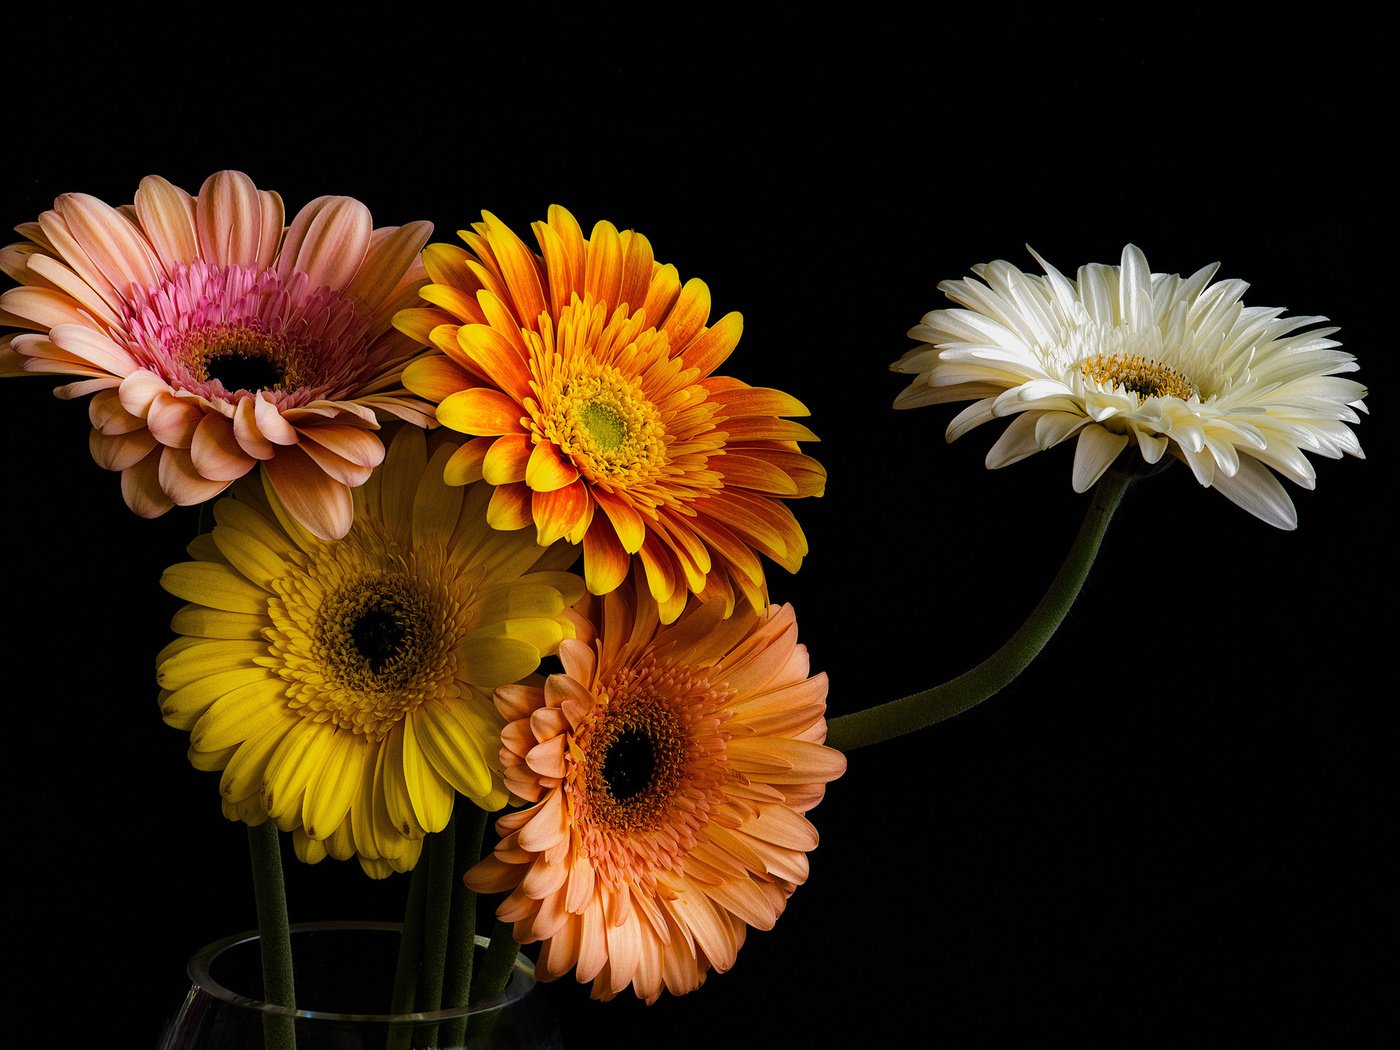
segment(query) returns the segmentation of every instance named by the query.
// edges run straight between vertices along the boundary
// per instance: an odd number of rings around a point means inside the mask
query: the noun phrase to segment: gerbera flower
[[[161,577],[165,589],[188,601],[171,624],[179,636],[158,657],[161,708],[167,723],[190,732],[190,759],[197,768],[220,771],[225,815],[255,825],[269,816],[293,836],[303,860],[356,856],[372,876],[413,867],[424,835],[445,827],[457,792],[486,809],[499,809],[507,800],[497,760],[502,723],[489,698],[491,688],[529,676],[569,629],[564,608],[584,594],[581,579],[559,571],[574,555],[566,546],[542,551],[528,535],[495,531],[485,523],[488,486],[450,487],[442,482],[442,468],[456,446],[435,438],[430,457],[423,431],[404,425],[393,440],[385,462],[354,495],[355,522],[343,539],[323,542],[297,523],[269,482],[259,487],[252,475],[212,508],[217,526],[190,546],[194,561],[174,565]]]
[[[664,988],[677,995],[699,987],[710,970],[730,968],[750,926],[769,930],[808,871],[807,853],[817,845],[817,832],[803,815],[846,768],[843,754],[824,745],[826,676],[811,676],[791,607],[740,608],[726,621],[723,602],[694,603],[671,627],[659,626],[655,607],[639,581],[592,602],[592,612],[559,647],[564,673],[548,676],[543,688],[521,684],[496,690],[496,705],[507,719],[501,755],[510,792],[535,805],[500,817],[495,853],[470,870],[465,882],[479,892],[512,892],[496,911],[521,943],[543,941],[536,973],[551,980],[573,969],[597,998],[610,998],[631,985],[637,996],[653,1002]]]
[[[710,291],[696,278],[682,284],[674,266],[657,264],[647,238],[600,221],[587,240],[570,212],[553,205],[546,222],[533,224],[542,255],[535,255],[491,213],[462,236],[470,250],[434,243],[423,254],[431,282],[421,294],[432,306],[403,312],[395,322],[402,330],[444,352],[409,366],[403,378],[407,388],[439,404],[438,420],[476,438],[449,463],[448,479],[456,484],[483,477],[495,487],[489,518],[498,529],[536,528],[539,544],[583,542],[586,584],[595,595],[613,590],[626,577],[632,554],[639,555],[665,621],[675,620],[690,592],[734,603],[736,591],[759,610],[768,603],[761,553],[794,572],[808,549],[803,532],[782,499],[822,494],[825,475],[820,465],[799,451],[797,442],[817,440],[805,426],[782,417],[807,416],[807,408],[788,394],[713,374],[739,342],[742,318],[731,312],[709,327]]]
[[[918,376],[894,402],[900,408],[977,398],[946,429],[949,441],[994,418],[1015,417],[987,454],[987,467],[1001,467],[1076,436],[1072,480],[1075,491],[1087,491],[1131,443],[1149,465],[1169,453],[1187,464],[1197,479],[1275,527],[1296,528],[1296,512],[1289,496],[1270,469],[1311,490],[1316,475],[1304,451],[1338,459],[1343,453],[1362,457],[1361,445],[1346,424],[1357,422],[1366,388],[1336,374],[1356,370],[1354,359],[1329,337],[1337,328],[1312,328],[1326,317],[1282,317],[1283,309],[1243,306],[1246,283],[1234,280],[1209,283],[1218,265],[1209,265],[1188,278],[1151,273],[1141,250],[1129,244],[1118,266],[1093,264],[1082,267],[1073,283],[1038,257],[1046,276],[1029,275],[1002,260],[974,268],[978,279],[943,282],[938,289],[964,308],[930,311],[908,334],[923,343],[891,367]]]
[[[383,457],[376,412],[427,425],[432,408],[406,394],[399,383],[403,366],[420,348],[389,325],[393,313],[415,301],[424,276],[417,255],[433,229],[427,222],[375,229],[366,206],[348,197],[324,196],[305,206],[284,232],[282,200],[238,172],[224,170],[208,178],[196,198],[155,175],[142,180],[132,205],[117,210],[86,194],[64,194],[38,221],[18,227],[27,240],[0,253],[3,270],[22,284],[0,296],[0,323],[40,331],[0,340],[0,374],[44,373],[86,377],[57,388],[60,398],[91,394],[91,451],[100,466],[122,472],[122,494],[133,511],[147,517],[210,499],[261,462],[281,501],[304,526],[323,539],[341,537],[351,525],[350,488],[362,484]]]

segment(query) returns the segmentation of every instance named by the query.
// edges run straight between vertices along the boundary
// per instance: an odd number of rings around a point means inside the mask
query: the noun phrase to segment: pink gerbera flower
[[[125,502],[145,518],[208,500],[261,463],[279,498],[305,527],[325,540],[347,533],[353,513],[350,489],[363,483],[384,457],[377,412],[427,426],[433,409],[401,388],[401,370],[421,349],[389,324],[395,312],[414,303],[425,277],[418,255],[433,228],[426,222],[374,229],[369,209],[351,197],[323,196],[304,207],[284,230],[283,200],[238,171],[222,171],[207,179],[196,198],[156,175],[142,180],[133,205],[117,209],[85,194],[65,194],[37,221],[17,228],[27,239],[0,252],[0,267],[21,284],[0,297],[0,324],[36,330],[0,339],[0,374],[46,373],[82,377],[55,390],[64,399],[91,394],[92,455],[104,468],[120,471]]]

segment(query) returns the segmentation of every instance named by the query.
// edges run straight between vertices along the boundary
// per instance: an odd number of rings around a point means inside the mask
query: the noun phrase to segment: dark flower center
[[[252,392],[282,388],[286,378],[286,371],[280,363],[256,351],[235,347],[211,351],[205,358],[205,367],[208,380],[220,382],[229,392],[242,390]]]
[[[377,603],[364,609],[350,627],[350,635],[355,647],[374,673],[379,674],[390,663],[402,656],[412,633],[412,624],[404,609],[390,598],[381,598]]]
[[[603,761],[602,776],[613,798],[619,802],[625,802],[644,791],[650,783],[655,769],[655,756],[651,739],[644,733],[629,727],[616,736],[607,747]]]

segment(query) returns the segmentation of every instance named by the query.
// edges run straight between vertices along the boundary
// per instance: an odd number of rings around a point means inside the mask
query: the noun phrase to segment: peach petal
[[[370,213],[364,204],[350,197],[322,197],[308,205],[295,219],[285,237],[279,270],[284,279],[298,271],[307,273],[311,288],[329,287],[334,290],[344,289],[356,274],[367,254],[373,230]]]
[[[158,375],[143,369],[139,369],[126,375],[118,389],[118,394],[122,407],[129,413],[143,420],[147,417],[151,406],[158,397],[171,392],[169,387]]]
[[[233,431],[235,439],[242,451],[255,459],[264,460],[270,459],[276,454],[278,447],[266,438],[259,429],[256,417],[256,400],[246,398],[237,403],[233,418]]]
[[[201,420],[196,428],[190,448],[193,463],[200,474],[210,479],[232,481],[244,475],[256,465],[257,461],[240,446],[234,431],[234,424],[224,416],[208,413]]]
[[[96,394],[89,403],[89,419],[94,428],[106,435],[113,435],[131,433],[144,427],[144,420],[128,412],[121,404],[118,392],[113,389],[106,389]]]
[[[230,484],[227,480],[208,479],[198,473],[188,449],[165,447],[160,455],[158,470],[158,480],[161,487],[175,505],[192,506],[214,498]]]
[[[92,457],[97,464],[107,470],[124,471],[134,466],[147,456],[159,444],[148,431],[143,428],[138,431],[108,435],[93,429],[89,434],[89,446]]]
[[[295,445],[299,440],[297,432],[290,422],[283,416],[276,404],[259,391],[254,398],[254,416],[259,433],[269,441],[277,445],[286,446]]]
[[[137,365],[126,350],[105,335],[85,325],[64,323],[54,326],[50,332],[50,339],[55,346],[114,375],[125,377],[137,370]]]
[[[363,303],[373,313],[412,266],[419,253],[432,233],[433,227],[430,222],[418,221],[399,227],[389,227],[373,230],[364,260],[345,290],[346,296]]]
[[[278,498],[293,518],[316,537],[325,540],[341,539],[349,530],[354,518],[352,494],[347,486],[327,476],[301,448],[287,448],[263,464],[264,472]]]
[[[262,253],[264,199],[248,175],[237,171],[222,171],[209,176],[202,186],[195,202],[195,226],[198,238],[200,257],[218,266],[236,265],[251,269],[259,266]]]
[[[48,330],[60,325],[69,324],[87,327],[91,323],[74,299],[64,292],[48,288],[33,286],[23,286],[7,290],[0,298],[0,309],[5,313],[4,324]]]
[[[180,448],[188,448],[192,442],[195,431],[205,413],[200,404],[188,398],[177,397],[168,392],[161,392],[151,401],[146,418],[147,426],[156,439],[165,445]]]
[[[198,237],[195,225],[195,201],[188,193],[158,176],[153,175],[143,178],[135,196],[135,208],[143,230],[164,269],[168,272],[178,265],[187,264],[198,258]]]
[[[55,209],[62,217],[67,227],[89,258],[116,291],[123,293],[134,284],[145,286],[153,285],[163,276],[156,254],[134,224],[114,208],[87,194],[64,194],[55,203]]]

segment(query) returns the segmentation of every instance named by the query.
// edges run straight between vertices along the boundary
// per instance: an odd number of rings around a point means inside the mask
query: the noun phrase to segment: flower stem
[[[418,1011],[433,1012],[441,1009],[455,864],[455,824],[450,820],[442,830],[428,836],[427,881],[421,974],[418,995]],[[423,1033],[429,1046],[436,1046],[437,1029],[433,1028]]]
[[[1111,469],[1094,487],[1092,501],[1077,536],[1061,568],[1031,615],[1001,648],[976,667],[943,684],[885,704],[834,718],[829,722],[827,744],[844,752],[877,743],[941,722],[976,705],[1007,685],[1032,662],[1061,624],[1078,595],[1094,561],[1110,521],[1132,479]]]
[[[482,964],[477,971],[472,990],[473,1001],[481,1002],[498,995],[505,989],[519,952],[519,946],[515,940],[512,924],[496,920]],[[474,1014],[471,1018],[470,1037],[479,1042],[486,1041],[501,1015],[501,1009],[494,1009],[488,1012]]]
[[[450,925],[447,961],[444,977],[443,1000],[446,1008],[464,1006],[470,1001],[476,947],[477,895],[462,882],[459,873],[464,873],[480,859],[487,813],[479,807],[459,798],[454,809],[454,822],[458,824]],[[446,1024],[442,1040],[447,1046],[466,1042],[466,1016]]]
[[[402,930],[391,1008],[392,1014],[412,1013],[417,989],[419,960],[422,954],[424,918],[427,883],[426,864],[421,861],[412,870]],[[391,1033],[390,1044],[391,1050],[400,1047],[407,1048],[412,1034],[406,1027]]]
[[[267,819],[261,824],[248,827],[248,834],[264,984],[264,1001],[289,1008],[294,1006],[294,983],[289,926],[277,825]],[[268,1050],[295,1050],[296,1040],[293,1017],[263,1013],[264,1040]]]

